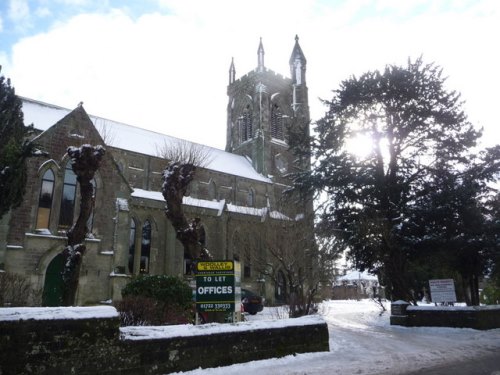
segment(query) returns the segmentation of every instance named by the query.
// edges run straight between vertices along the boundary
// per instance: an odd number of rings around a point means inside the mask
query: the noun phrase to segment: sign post
[[[436,279],[434,280],[429,280],[429,285],[431,294],[431,298],[432,302],[437,303],[452,303],[457,302],[454,284],[454,279]]]
[[[197,313],[218,312],[235,312],[237,290],[236,292],[235,273],[235,261],[201,261],[196,264],[196,307]]]

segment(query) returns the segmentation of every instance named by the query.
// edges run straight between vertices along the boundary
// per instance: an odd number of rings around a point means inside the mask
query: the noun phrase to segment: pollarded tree
[[[166,159],[169,163],[163,173],[162,194],[166,202],[165,212],[166,216],[170,221],[176,232],[176,237],[183,245],[185,257],[191,260],[211,257],[208,251],[204,245],[204,239],[203,230],[199,218],[188,219],[184,213],[183,204],[183,198],[186,194],[189,185],[194,178],[197,168],[207,165],[210,161],[210,153],[207,147],[181,140],[169,144],[165,143],[157,149],[158,155]]]
[[[403,225],[411,225],[413,208],[419,197],[427,193],[430,172],[438,160],[459,170],[459,165],[468,162],[469,149],[475,146],[480,134],[467,119],[462,107],[459,94],[445,90],[441,69],[433,64],[424,64],[420,57],[414,62],[409,60],[406,67],[387,66],[383,72],[376,71],[366,73],[359,77],[352,77],[342,82],[331,101],[325,102],[329,109],[325,116],[316,123],[316,134],[311,143],[312,156],[315,161],[312,170],[299,173],[295,176],[294,186],[304,193],[322,193],[323,202],[318,229],[321,236],[334,238],[337,246],[348,251],[348,255],[359,269],[367,269],[384,277],[389,296],[393,299],[415,300],[411,291],[410,260],[416,248],[404,238]],[[360,137],[370,140],[370,145],[363,156],[349,152],[349,142]]]
[[[105,149],[101,145],[93,146],[86,144],[79,147],[68,147],[67,152],[71,160],[71,166],[79,184],[81,198],[79,215],[76,221],[67,233],[67,244],[62,253],[64,261],[64,265],[62,273],[63,284],[63,290],[62,303],[66,306],[71,306],[75,304],[76,293],[78,285],[81,265],[86,248],[84,242],[87,235],[89,233],[88,222],[92,212],[94,197],[94,187],[92,183],[96,172],[99,168],[103,157],[105,153]]]
[[[26,159],[32,155],[34,151],[34,145],[26,139],[31,128],[24,125],[22,109],[22,102],[11,85],[10,79],[0,76],[0,218],[12,208],[17,207],[22,201],[25,189],[26,177]]]

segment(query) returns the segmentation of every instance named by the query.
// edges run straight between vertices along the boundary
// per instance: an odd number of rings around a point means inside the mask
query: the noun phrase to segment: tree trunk
[[[198,259],[207,254],[200,241],[200,220],[195,218],[190,223],[183,212],[182,202],[188,186],[195,174],[196,168],[193,164],[189,164],[171,163],[163,173],[163,180],[162,193],[166,202],[165,214],[172,224],[176,232],[176,237],[183,245],[185,256],[192,260]]]
[[[76,148],[72,147],[68,148],[68,153],[72,160],[72,168],[76,175],[80,188],[81,197],[80,204],[80,211],[76,222],[67,233],[67,244],[62,253],[64,261],[62,276],[64,284],[63,289],[62,303],[65,307],[75,305],[76,293],[78,286],[81,264],[86,248],[84,241],[88,231],[87,223],[90,217],[94,205],[93,186],[91,182],[99,166],[105,151],[101,146],[93,147],[89,145],[84,145],[80,148]]]
[[[386,262],[385,267],[385,271],[387,279],[390,280],[390,288],[391,300],[395,301],[398,300],[403,300],[411,303],[416,304],[415,299],[408,285],[406,273],[407,267],[406,260],[402,259],[398,256],[392,255],[388,262]]]

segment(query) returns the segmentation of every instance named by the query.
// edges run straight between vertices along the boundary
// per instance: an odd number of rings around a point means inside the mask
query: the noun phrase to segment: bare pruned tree
[[[172,224],[176,232],[176,237],[183,245],[185,257],[192,260],[203,258],[210,258],[210,254],[204,245],[204,232],[199,218],[188,219],[184,213],[182,203],[188,187],[194,177],[197,167],[202,167],[207,165],[210,161],[210,149],[201,145],[181,140],[173,143],[165,142],[162,147],[157,148],[158,155],[168,160],[168,164],[163,173],[163,178],[162,193],[166,202],[165,214]]]
[[[93,146],[86,144],[79,147],[68,147],[67,152],[71,159],[72,163],[72,169],[76,176],[80,187],[81,198],[79,215],[76,221],[67,233],[67,244],[62,253],[64,261],[64,265],[62,273],[63,283],[63,292],[62,303],[66,306],[71,306],[75,304],[76,293],[79,280],[80,268],[86,248],[84,242],[85,238],[89,231],[87,224],[93,208],[94,192],[94,188],[92,184],[92,180],[101,163],[106,150],[101,146]]]
[[[321,286],[331,282],[334,262],[335,258],[324,247],[319,247],[315,240],[312,223],[307,216],[299,219],[282,220],[276,229],[276,238],[268,239],[265,245],[267,252],[257,257],[256,264],[259,272],[273,281],[277,285],[282,284],[284,279],[286,285],[284,293],[286,302],[289,306],[289,317],[296,317],[310,314],[316,311],[316,297]]]
[[[196,167],[206,167],[212,160],[212,156],[209,147],[195,143],[180,139],[176,139],[169,142],[164,140],[163,144],[156,146],[156,150],[157,156],[166,159],[171,163],[186,164],[190,164]]]
[[[105,145],[112,146],[116,140],[116,133],[115,129],[113,129],[109,121],[106,120],[101,118],[95,118],[95,126],[100,134],[103,140]]]

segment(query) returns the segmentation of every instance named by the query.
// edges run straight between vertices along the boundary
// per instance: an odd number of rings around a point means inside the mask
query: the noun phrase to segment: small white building
[[[372,298],[380,294],[380,285],[377,276],[364,271],[362,272],[355,270],[348,272],[344,275],[336,278],[333,289],[333,299]]]

